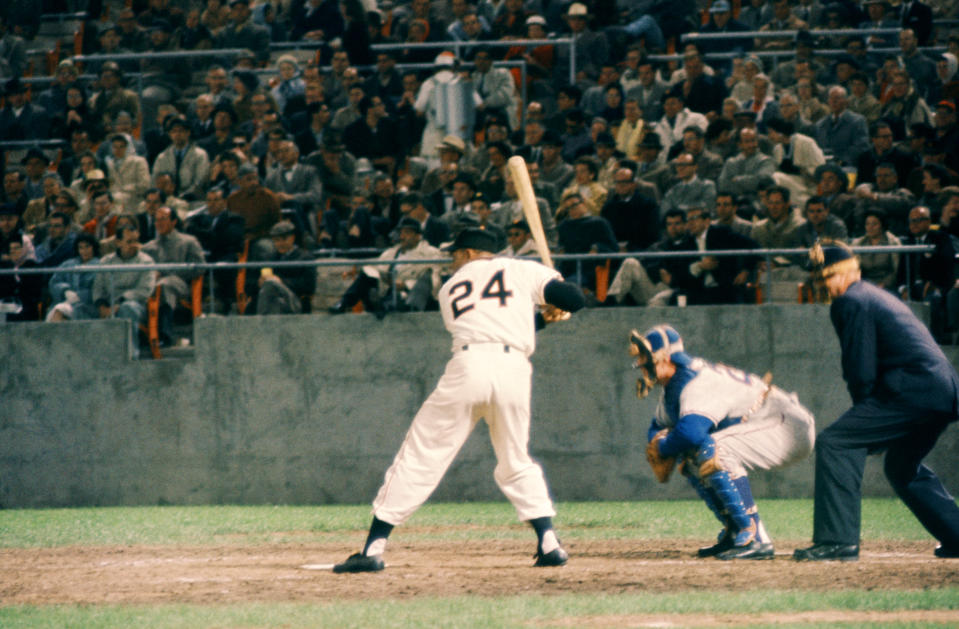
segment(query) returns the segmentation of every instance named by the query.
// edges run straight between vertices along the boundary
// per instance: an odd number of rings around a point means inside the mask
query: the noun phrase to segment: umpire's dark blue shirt
[[[896,402],[910,407],[956,414],[959,395],[959,377],[927,329],[904,303],[888,292],[864,281],[852,283],[843,295],[832,303],[830,314],[841,345],[843,376],[855,404],[870,396],[885,401]]]

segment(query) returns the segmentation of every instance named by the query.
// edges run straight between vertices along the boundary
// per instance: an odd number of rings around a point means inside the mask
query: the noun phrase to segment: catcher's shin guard
[[[721,467],[721,462],[716,451],[715,442],[709,437],[695,454],[700,477],[707,487],[713,490],[722,508],[728,515],[735,529],[735,546],[746,545],[755,538],[755,532],[756,528],[751,517],[747,512],[742,496],[727,471]]]
[[[719,521],[725,526],[729,525],[728,517],[724,514],[722,506],[717,496],[712,488],[706,486],[703,482],[696,474],[699,466],[692,461],[684,461],[680,468],[681,473],[684,475],[689,483]]]
[[[736,487],[743,501],[746,511],[750,516],[756,529],[756,536],[757,540],[763,543],[771,543],[772,541],[763,524],[758,513],[758,509],[751,492],[751,487],[747,476],[744,476],[733,479],[733,483]]]

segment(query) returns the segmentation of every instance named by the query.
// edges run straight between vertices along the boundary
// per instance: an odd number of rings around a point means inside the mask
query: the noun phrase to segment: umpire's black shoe
[[[935,556],[941,558],[959,558],[959,549],[955,549],[948,547],[944,546],[940,544],[935,548],[934,553]]]
[[[538,550],[535,556],[536,560],[534,564],[535,567],[551,567],[562,566],[566,564],[568,560],[568,553],[561,547],[557,547],[557,548],[545,554],[540,550]]]
[[[721,560],[735,560],[739,559],[758,560],[763,560],[774,559],[775,553],[774,548],[772,543],[761,543],[757,539],[744,546],[731,548],[717,554],[716,557]]]
[[[333,570],[334,573],[374,572],[384,570],[385,564],[381,555],[376,555],[368,556],[361,553],[354,553],[344,562],[334,565]]]
[[[798,549],[794,551],[794,560],[799,561],[857,561],[859,557],[859,546],[855,544],[833,544],[819,543],[805,549]]]
[[[700,558],[714,557],[725,551],[733,548],[733,536],[727,528],[718,538],[717,543],[711,546],[699,548],[696,555]]]

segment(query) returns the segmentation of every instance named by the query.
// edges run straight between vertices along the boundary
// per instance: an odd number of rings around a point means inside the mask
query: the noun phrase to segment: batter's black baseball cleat
[[[374,572],[384,570],[385,564],[381,555],[376,555],[368,556],[361,553],[354,553],[344,562],[334,565],[333,570],[334,573],[345,573]]]
[[[799,561],[857,561],[859,557],[859,546],[855,544],[832,544],[820,543],[805,549],[798,549],[794,551],[794,560]]]
[[[955,549],[946,547],[940,544],[935,548],[934,553],[935,556],[941,558],[959,558],[959,549]]]
[[[740,559],[755,560],[765,560],[774,559],[775,553],[772,543],[762,543],[755,540],[745,546],[734,547],[719,553],[716,555],[717,559],[724,560],[736,560]]]
[[[540,550],[538,550],[535,556],[536,560],[534,564],[535,567],[549,567],[562,566],[566,564],[568,560],[568,553],[561,547],[557,547],[557,548],[545,554]]]

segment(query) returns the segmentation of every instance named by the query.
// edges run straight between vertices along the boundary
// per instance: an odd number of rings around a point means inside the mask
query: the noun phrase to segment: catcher
[[[698,550],[698,557],[716,557],[723,560],[742,559],[773,559],[774,547],[759,517],[747,476],[747,468],[773,469],[801,460],[811,452],[815,437],[814,417],[799,402],[797,396],[772,385],[770,373],[763,378],[728,366],[688,355],[678,332],[669,325],[658,325],[641,335],[635,329],[629,333],[629,349],[641,374],[637,381],[637,397],[644,399],[656,384],[663,385],[662,395],[649,431],[647,457],[659,482],[666,482],[675,464],[723,525],[716,544]]]

